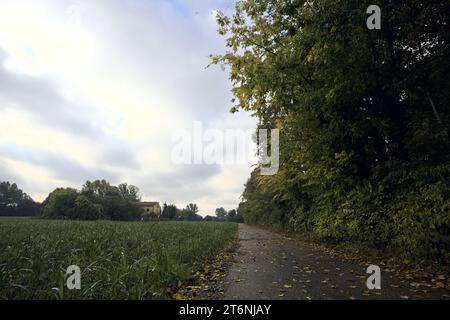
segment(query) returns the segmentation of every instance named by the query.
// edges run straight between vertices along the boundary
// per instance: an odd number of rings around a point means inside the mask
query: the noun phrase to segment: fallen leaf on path
[[[180,292],[176,293],[175,298],[175,300],[184,300],[184,296],[180,293],[178,293]]]

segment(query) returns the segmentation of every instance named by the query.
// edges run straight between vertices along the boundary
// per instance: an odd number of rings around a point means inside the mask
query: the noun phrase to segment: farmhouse
[[[158,202],[139,202],[138,205],[142,212],[142,218],[144,219],[159,218],[161,214],[161,207]]]

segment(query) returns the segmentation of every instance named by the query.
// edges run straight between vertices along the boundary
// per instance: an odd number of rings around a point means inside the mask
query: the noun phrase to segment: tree
[[[237,210],[233,209],[229,211],[228,212],[226,218],[226,220],[230,222],[234,222],[236,217],[236,211]]]
[[[177,216],[177,207],[174,205],[168,205],[165,203],[164,203],[162,212],[161,216],[162,220],[175,220]]]
[[[70,188],[59,188],[50,193],[44,203],[43,210],[42,214],[44,218],[55,219],[69,219],[73,216],[75,204],[75,202],[79,194],[77,190]]]
[[[102,205],[104,216],[111,220],[124,221],[128,221],[139,220],[141,216],[141,211],[134,201],[132,202],[128,200],[124,200],[121,196],[112,195],[107,197],[102,201]]]
[[[192,203],[191,203],[187,205],[186,210],[191,213],[193,214],[197,214],[199,210],[197,205]]]
[[[197,214],[199,210],[197,205],[192,203],[186,206],[186,210],[185,208],[182,213],[183,219],[183,220],[192,221],[201,221],[203,218],[199,215]]]
[[[105,180],[97,180],[92,182],[88,181],[84,184],[82,188],[81,193],[86,196],[93,201],[100,201],[104,199],[109,196],[119,196],[121,195],[120,191],[118,187],[111,186],[110,183]],[[125,194],[125,198],[128,191],[127,185],[121,187],[126,190],[122,190]]]
[[[136,204],[140,199],[139,190],[137,187],[123,183],[118,186],[113,186],[105,180],[96,180],[95,182],[87,181],[82,188],[81,194],[87,197],[92,202],[101,206],[103,215],[105,218],[113,220],[138,220],[140,216],[139,209]]]
[[[73,208],[69,210],[69,214],[68,218],[74,220],[97,220],[102,218],[102,209],[101,205],[91,202],[87,197],[83,195],[79,195],[75,200]]]
[[[123,199],[134,202],[138,202],[142,199],[141,198],[139,194],[139,188],[135,186],[131,185],[126,184],[128,183],[123,183],[118,186],[119,195],[120,194]]]
[[[258,128],[280,128],[280,171],[275,176],[261,176],[257,167],[246,184],[240,211],[248,223],[279,226],[291,231],[312,233],[318,238],[337,241],[347,240],[363,242],[376,247],[390,247],[410,255],[443,255],[450,244],[448,219],[441,209],[450,207],[450,107],[449,87],[450,55],[448,24],[449,1],[440,0],[430,2],[415,0],[406,3],[384,0],[378,3],[383,13],[382,30],[367,30],[365,18],[369,1],[243,0],[237,2],[233,17],[218,13],[219,33],[227,38],[228,49],[224,54],[212,57],[212,63],[229,65],[234,97],[231,112],[249,111],[258,119]]]
[[[222,207],[215,209],[215,211],[216,217],[220,220],[222,221],[225,220],[227,213],[227,211]]]
[[[141,214],[136,202],[140,200],[139,191],[137,187],[124,183],[118,186],[113,186],[105,180],[97,180],[93,182],[87,181],[83,186],[81,192],[70,188],[63,189],[59,188],[52,192],[42,204],[42,216],[46,218],[82,220],[92,220],[105,219],[125,221],[131,221],[140,219]]]
[[[38,214],[39,210],[39,204],[35,203],[32,198],[21,190],[15,183],[5,182],[0,182],[0,216],[34,216]]]

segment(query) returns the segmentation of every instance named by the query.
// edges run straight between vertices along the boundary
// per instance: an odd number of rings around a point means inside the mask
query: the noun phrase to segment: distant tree
[[[0,215],[3,216],[7,215],[16,216],[34,216],[38,214],[39,210],[39,203],[34,202],[32,198],[21,190],[15,183],[5,182],[0,182]]]
[[[237,211],[237,213],[234,219],[234,222],[240,223],[244,223],[244,218],[242,214],[241,213]]]
[[[73,214],[74,209],[76,200],[79,195],[78,191],[74,189],[70,188],[59,188],[50,193],[44,203],[42,211],[42,216],[46,218],[53,219],[70,219]]]
[[[162,220],[175,220],[177,217],[177,207],[174,205],[168,205],[165,203],[164,203],[162,212],[161,216]]]
[[[139,194],[139,188],[135,186],[131,185],[126,184],[128,183],[123,183],[118,186],[118,188],[119,194],[125,199],[131,201],[138,202],[142,199],[141,198]]]
[[[118,186],[113,186],[105,180],[97,180],[92,182],[88,180],[83,186],[81,192],[70,188],[65,189],[59,188],[52,192],[42,204],[42,216],[45,218],[59,219],[90,220],[104,219],[130,221],[140,219],[141,213],[136,203],[140,200],[139,191],[137,187],[124,183]]]
[[[103,216],[108,219],[115,220],[138,220],[140,216],[140,211],[136,204],[141,198],[139,194],[139,189],[135,186],[123,183],[118,186],[113,186],[105,180],[96,180],[95,182],[87,181],[82,188],[81,194],[87,197],[92,202],[101,206],[102,208]]]
[[[237,210],[233,209],[229,211],[228,212],[226,218],[226,220],[231,222],[235,222],[235,220],[237,213],[236,215],[236,211]]]
[[[24,194],[23,199],[19,201],[16,213],[13,215],[18,216],[37,216],[39,213],[40,207],[39,203],[35,202],[31,197],[26,194]]]
[[[201,221],[203,218],[197,214],[199,210],[197,205],[192,203],[187,205],[186,209],[184,209],[182,213],[183,219],[183,220],[192,221]]]
[[[192,203],[191,203],[187,205],[186,210],[194,214],[197,214],[199,210],[197,205]]]
[[[128,200],[124,200],[121,196],[111,195],[113,196],[107,196],[103,201],[103,212],[105,217],[112,220],[123,221],[129,221],[138,220],[141,216],[141,211],[139,207],[135,203]]]
[[[222,207],[215,209],[215,213],[216,215],[219,220],[225,220],[227,213],[227,211]]]
[[[212,221],[216,221],[219,219],[216,217],[212,217],[214,216],[207,215],[204,219],[204,221],[210,222]]]
[[[87,197],[83,195],[79,195],[76,199],[74,203],[74,207],[70,210],[69,209],[69,214],[68,218],[74,220],[97,220],[102,218],[102,213],[103,209],[101,205],[96,204],[91,201]]]
[[[108,196],[118,196],[121,194],[119,188],[114,186],[111,186],[110,183],[105,180],[97,180],[92,182],[88,181],[84,184],[82,188],[81,193],[86,196],[93,201],[99,201],[106,198]]]

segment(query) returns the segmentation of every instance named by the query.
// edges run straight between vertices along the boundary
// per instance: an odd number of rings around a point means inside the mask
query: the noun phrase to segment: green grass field
[[[0,299],[170,299],[174,288],[183,283],[198,266],[217,256],[236,235],[238,225],[227,223],[212,223],[167,222],[155,223],[133,222],[128,223],[103,221],[93,222],[55,221],[23,218],[0,218]],[[78,265],[81,270],[81,290],[68,290],[66,286],[66,269],[71,265]]]

